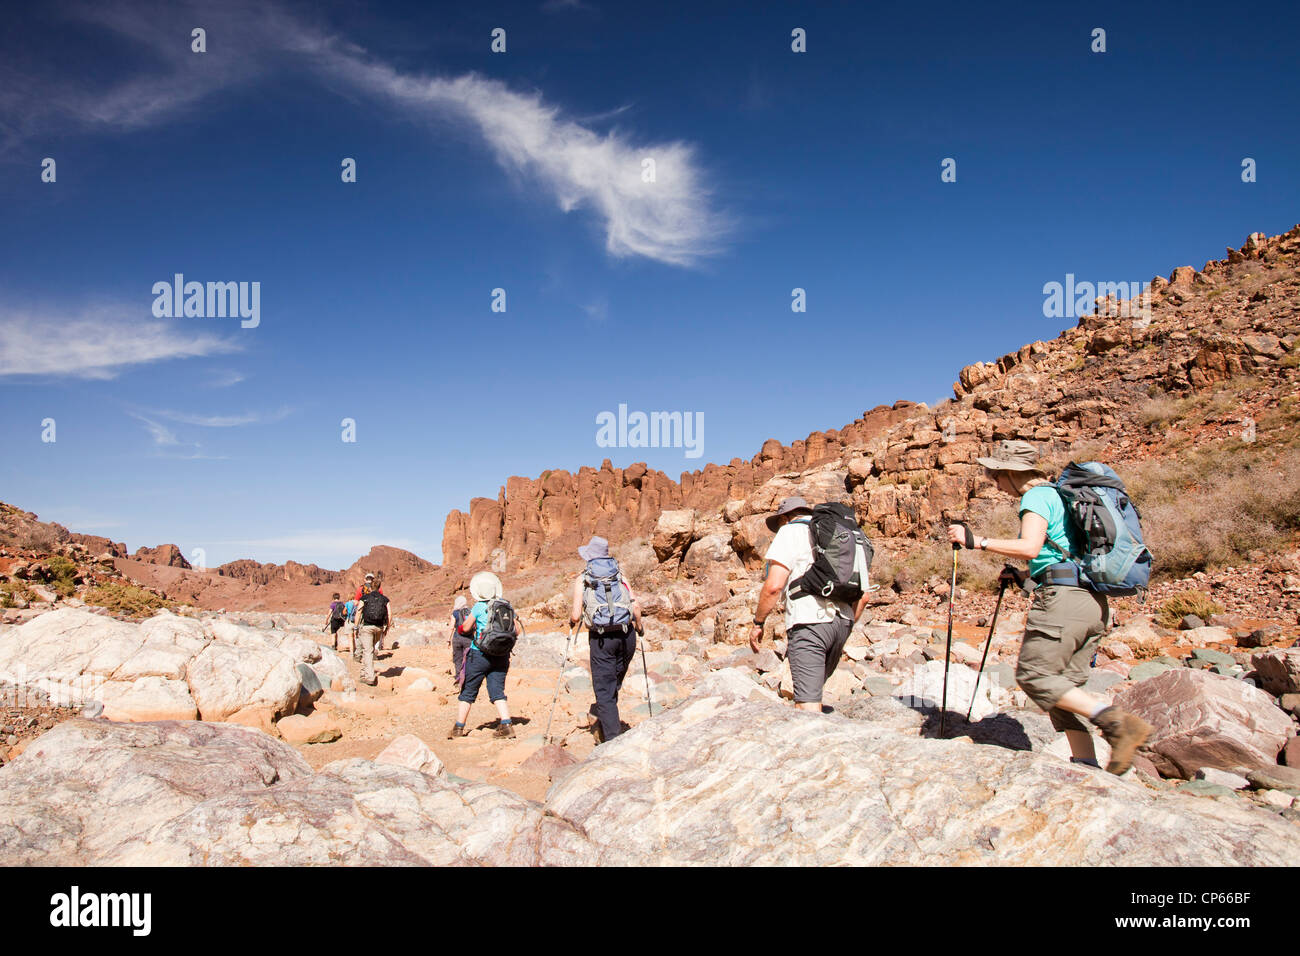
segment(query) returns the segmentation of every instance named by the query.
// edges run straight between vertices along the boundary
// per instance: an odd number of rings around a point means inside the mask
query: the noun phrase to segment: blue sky
[[[1046,281],[1140,281],[1222,255],[1254,230],[1277,234],[1300,220],[1295,51],[1300,16],[1292,4],[1026,5],[626,4],[551,2],[512,4],[54,4],[6,12],[0,68],[0,498],[78,529],[145,546],[171,541],[215,564],[239,557],[345,566],[375,543],[397,544],[437,561],[444,515],[520,473],[642,460],[673,475],[849,422],[875,404],[944,399],[960,367],[1054,335],[1074,321],[1042,317]],[[599,448],[595,416],[618,408],[703,414],[703,457],[689,460],[681,448]],[[154,316],[152,287],[180,272],[189,280],[260,282],[260,320]],[[191,52],[193,27],[207,30],[207,53]],[[807,313],[790,312],[793,288],[806,289]],[[940,182],[943,158],[957,160],[957,182]],[[1257,161],[1257,182],[1241,182],[1242,158]],[[793,28],[807,31],[807,53],[791,52]],[[1106,53],[1090,52],[1094,27],[1106,29]],[[357,182],[341,182],[343,158],[357,160]],[[495,27],[506,29],[506,53],[490,52]],[[644,158],[656,159],[656,182],[640,181]],[[341,441],[343,418],[356,420],[356,442]],[[495,288],[506,289],[506,312],[490,311]],[[56,160],[56,182],[41,182],[44,158]],[[42,420],[55,419],[56,442],[42,442]]]

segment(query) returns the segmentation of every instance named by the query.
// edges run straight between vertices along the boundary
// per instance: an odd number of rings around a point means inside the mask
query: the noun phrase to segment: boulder
[[[695,518],[694,509],[662,511],[656,522],[651,541],[656,556],[661,563],[675,558],[679,560],[693,540]]]
[[[785,705],[711,696],[694,699],[610,741],[551,786],[546,810],[578,826],[596,846],[631,857],[653,858],[657,865],[769,866],[896,865],[1122,865],[1135,866],[1290,865],[1300,852],[1300,829],[1251,806],[1213,806],[1038,754],[953,740],[923,739],[863,720],[798,712]],[[855,704],[881,706],[880,698],[854,697]]]
[[[998,708],[989,694],[998,692],[987,675],[981,675],[977,683],[975,669],[953,661],[949,669],[947,692],[947,709],[950,714],[965,715],[970,710],[972,720],[978,721],[996,712]],[[905,677],[901,685],[894,691],[894,695],[908,706],[921,711],[939,710],[943,698],[944,663],[941,658],[916,667]]]
[[[1275,696],[1280,696],[1284,694],[1300,692],[1300,648],[1293,647],[1287,649],[1275,648],[1254,654],[1251,659],[1261,685],[1267,691]]]
[[[102,717],[111,721],[140,722],[174,720],[195,720],[198,716],[197,707],[185,681],[150,675],[127,681],[108,681],[99,686],[96,696],[103,705]]]
[[[294,661],[287,655],[277,649],[265,646],[236,645],[213,642],[187,665],[187,680],[202,720],[221,721],[238,711],[250,707],[270,707],[278,715],[290,713],[297,705],[301,682]]]
[[[422,739],[413,734],[404,734],[394,739],[375,759],[377,763],[394,765],[403,767],[436,777],[445,771],[444,764]]]
[[[316,711],[307,715],[292,714],[279,720],[275,727],[279,734],[285,741],[295,744],[316,744],[329,743],[339,739],[343,732],[327,713],[322,711]]]
[[[1241,681],[1197,670],[1177,667],[1136,684],[1127,684],[1114,696],[1114,704],[1147,720],[1155,728],[1145,748],[1163,776],[1189,779],[1203,766],[1232,771],[1276,765],[1279,752],[1293,732],[1293,724],[1265,693]]]
[[[1274,766],[1253,770],[1247,777],[1249,784],[1257,789],[1270,789],[1288,792],[1293,796],[1300,795],[1300,768],[1294,768],[1287,766]]]
[[[264,734],[239,727],[188,721],[124,724],[76,719],[64,722],[29,744],[22,754],[0,770],[0,865],[80,866],[104,864],[135,844],[144,845],[150,829],[208,800],[249,789],[261,791],[279,782],[309,777],[312,770],[293,748]]]

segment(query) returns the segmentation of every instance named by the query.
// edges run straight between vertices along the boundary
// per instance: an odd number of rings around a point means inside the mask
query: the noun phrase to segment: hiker
[[[838,571],[845,579],[844,590],[851,595],[862,592],[848,600],[822,596],[820,588],[804,590],[803,577],[814,569],[814,510],[802,497],[786,497],[765,524],[776,534],[766,553],[764,579],[749,641],[752,650],[758,652],[766,619],[784,594],[787,647],[786,658],[790,667],[796,709],[822,714],[823,686],[838,665],[852,627],[868,603],[870,548],[848,506],[832,504],[817,506],[843,526],[850,522],[857,535],[852,552],[844,551],[845,566]]]
[[[474,575],[470,582],[470,592],[475,601],[459,626],[461,634],[472,636],[465,659],[462,688],[460,693],[457,718],[448,735],[449,740],[468,734],[465,725],[471,706],[477,698],[480,687],[486,679],[490,701],[498,708],[499,720],[494,737],[515,737],[515,732],[505,692],[505,682],[510,660],[510,652],[522,630],[513,608],[503,595],[501,582],[493,572],[484,571]]]
[[[346,621],[346,608],[344,603],[340,601],[340,593],[334,592],[329,607],[325,627],[329,632],[333,640],[333,649],[338,652],[338,633]]]
[[[644,635],[641,609],[629,584],[609,552],[607,539],[594,535],[586,545],[578,548],[578,553],[585,563],[584,571],[573,583],[570,629],[584,622],[588,628],[591,676],[595,700],[595,717],[594,730],[601,743],[617,737],[623,730],[618,708],[618,694],[637,650],[636,635]]]
[[[350,635],[351,647],[350,649],[354,660],[360,661],[360,651],[357,638],[357,630],[358,628],[356,612],[359,604],[359,600],[349,600],[344,602],[345,618],[345,622],[351,624]]]
[[[464,679],[465,660],[471,641],[470,637],[461,631],[461,627],[469,613],[468,603],[464,594],[456,597],[452,613],[453,625],[451,642],[453,665],[454,682],[459,687],[463,687]]]
[[[358,604],[362,601],[364,592],[372,588],[380,594],[383,595],[381,583],[373,572],[369,572],[365,574],[363,584],[358,587],[354,599]],[[375,645],[375,652],[383,650],[383,642],[382,635]]]
[[[369,576],[357,609],[358,638],[359,649],[353,652],[356,658],[358,654],[361,665],[360,682],[374,687],[377,683],[374,665],[376,645],[392,624],[388,598],[375,586]]]
[[[1035,585],[1016,672],[1017,682],[1034,703],[1048,713],[1054,728],[1067,734],[1073,762],[1099,766],[1092,736],[1082,717],[1098,728],[1112,749],[1107,771],[1120,775],[1130,768],[1134,754],[1153,730],[1148,723],[1081,689],[1089,676],[1092,661],[1109,621],[1108,598],[1080,582],[1077,564],[1063,560],[1067,554],[1082,555],[1082,542],[1068,515],[1060,493],[1038,465],[1038,452],[1031,443],[1007,439],[996,444],[991,457],[977,459],[1002,493],[1019,497],[1020,533],[1016,539],[979,538],[960,525],[948,526],[950,542],[1028,562],[1028,572]]]

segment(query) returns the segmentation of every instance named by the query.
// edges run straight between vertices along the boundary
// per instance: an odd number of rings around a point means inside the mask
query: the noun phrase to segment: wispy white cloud
[[[205,384],[212,388],[226,388],[241,383],[247,379],[247,375],[243,372],[231,369],[213,370],[210,378]]]
[[[141,310],[122,306],[108,306],[81,310],[74,315],[55,310],[31,310],[0,315],[0,378],[19,376],[66,376],[93,379],[112,379],[130,367],[168,360],[237,352],[241,346],[226,338],[170,323],[134,318]]]
[[[149,417],[132,411],[131,416],[142,422],[154,443],[155,457],[184,460],[228,460],[228,456],[207,454],[201,443],[182,441],[173,430]]]
[[[642,141],[615,130],[599,134],[546,101],[540,93],[514,91],[503,82],[473,74],[451,78],[402,72],[352,43],[310,27],[275,5],[233,2],[215,11],[186,5],[122,7],[108,4],[75,8],[83,19],[118,33],[154,54],[153,70],[115,84],[75,87],[56,75],[0,95],[0,129],[9,128],[11,136],[27,136],[35,126],[70,122],[93,128],[135,129],[163,122],[215,92],[250,81],[286,64],[317,70],[342,91],[367,93],[408,114],[422,115],[435,125],[463,122],[480,132],[500,165],[513,174],[543,186],[565,212],[588,210],[602,222],[607,252],[616,257],[640,257],[675,265],[689,266],[721,250],[735,225],[716,208],[694,145],[679,141]],[[208,23],[209,54],[191,54],[187,38],[191,24]],[[645,182],[643,161],[654,161],[654,181]],[[553,9],[580,9],[580,2],[555,2]]]
[[[268,424],[281,421],[292,413],[293,409],[287,406],[283,406],[279,409],[271,413],[251,412],[235,415],[204,415],[166,410],[153,410],[152,414],[163,419],[181,424],[211,428],[226,428],[257,424]]]

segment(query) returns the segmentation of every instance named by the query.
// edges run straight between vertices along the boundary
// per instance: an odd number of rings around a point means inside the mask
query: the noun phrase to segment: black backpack
[[[388,598],[378,591],[374,590],[364,594],[362,601],[362,623],[366,625],[384,627],[387,623],[387,612]]]
[[[342,626],[345,620],[345,608],[343,602],[334,602],[331,606],[331,613],[329,621],[331,626]]]
[[[858,550],[863,552],[867,568],[874,557],[874,548],[858,524],[853,510],[846,504],[826,503],[815,506],[808,523],[813,553],[813,564],[802,576],[789,585],[790,597],[813,595],[845,603],[854,603],[864,595],[866,582],[862,581],[856,569]]]
[[[495,598],[489,602],[486,611],[486,624],[480,633],[475,635],[474,640],[480,651],[487,656],[498,657],[509,655],[515,645],[517,638],[515,631],[516,618],[515,611],[511,604],[503,598]]]

